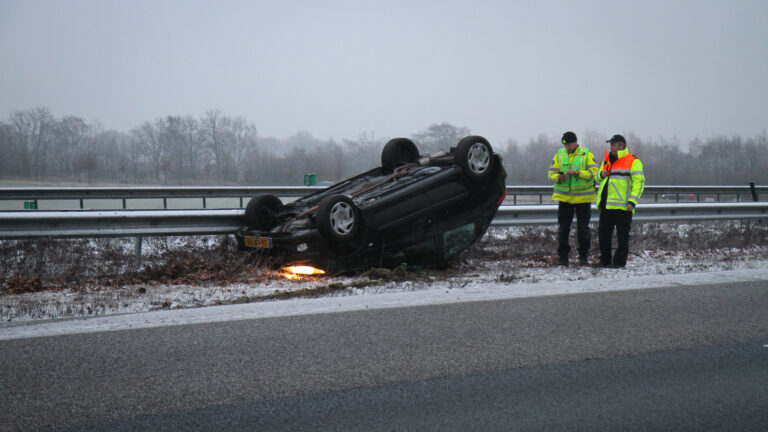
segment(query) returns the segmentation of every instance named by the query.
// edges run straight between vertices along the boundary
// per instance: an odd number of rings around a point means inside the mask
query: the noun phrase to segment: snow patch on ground
[[[511,284],[495,282],[470,281],[457,290],[444,280],[431,283],[427,289],[407,290],[393,290],[377,295],[353,295],[227,305],[204,308],[190,308],[132,314],[122,314],[82,319],[52,320],[0,324],[0,340],[16,339],[98,332],[220,322],[313,314],[346,312],[378,309],[446,304],[596,292],[650,289],[684,285],[698,286],[716,283],[759,281],[768,281],[768,268],[755,270],[723,271],[704,273],[641,276],[618,281],[612,278],[551,283],[525,283]]]
[[[767,248],[751,248],[743,250],[710,251],[712,255],[686,252],[644,251],[629,261],[625,269],[604,269],[573,265],[566,270],[544,263],[529,260],[470,264],[471,269],[453,272],[441,277],[433,276],[417,277],[412,280],[390,281],[357,277],[342,277],[290,280],[274,277],[257,284],[236,284],[224,286],[158,285],[135,285],[82,292],[63,291],[7,295],[0,298],[0,316],[3,321],[23,321],[69,317],[86,317],[169,309],[197,307],[258,301],[263,298],[301,290],[310,291],[335,284],[344,288],[325,295],[329,297],[350,296],[370,296],[390,293],[441,290],[459,290],[479,286],[495,287],[499,286],[564,283],[584,281],[619,283],[648,275],[666,275],[670,284],[674,284],[677,275],[696,273],[713,274],[720,272],[738,270],[759,270],[768,268]]]

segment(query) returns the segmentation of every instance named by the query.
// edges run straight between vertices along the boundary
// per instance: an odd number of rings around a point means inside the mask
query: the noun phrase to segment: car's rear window
[[[448,259],[460,252],[474,241],[476,235],[475,232],[476,227],[474,223],[470,223],[446,232],[442,234],[445,253],[445,258]]]

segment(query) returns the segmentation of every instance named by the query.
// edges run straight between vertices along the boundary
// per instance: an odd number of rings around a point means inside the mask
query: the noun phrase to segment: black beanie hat
[[[562,139],[562,143],[564,144],[568,144],[577,141],[577,137],[575,133],[570,131],[568,131],[563,134]]]

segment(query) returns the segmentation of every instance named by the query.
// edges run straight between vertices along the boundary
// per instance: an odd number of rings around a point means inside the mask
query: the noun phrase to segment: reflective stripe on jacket
[[[593,154],[586,148],[579,146],[573,153],[569,154],[565,148],[559,149],[555,156],[549,169],[549,178],[554,184],[553,200],[574,204],[591,202],[595,201],[595,177],[597,173],[597,164],[595,163]],[[575,169],[579,171],[579,176],[570,175],[562,182],[558,182],[558,176],[561,172],[564,173],[570,169]]]
[[[605,207],[607,209],[615,209],[626,210],[628,201],[636,205],[640,198],[644,189],[645,181],[642,162],[633,155],[626,148],[617,152],[618,159],[612,163],[608,160],[603,161],[600,171],[608,171],[609,174],[604,178],[600,178],[600,184],[597,196],[597,207],[600,208],[604,188],[607,188]]]

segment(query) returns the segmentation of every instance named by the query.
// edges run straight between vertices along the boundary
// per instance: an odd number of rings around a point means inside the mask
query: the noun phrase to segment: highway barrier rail
[[[0,211],[17,210],[68,210],[189,209],[243,208],[249,198],[259,194],[272,194],[286,198],[302,197],[326,188],[322,186],[256,186],[246,187],[232,186],[156,187],[126,186],[122,187],[8,187],[0,188]],[[643,196],[643,202],[733,202],[758,201],[768,196],[768,186],[756,186],[752,183],[748,186],[700,186],[696,185],[682,186],[646,186]],[[540,186],[507,186],[507,203],[514,205],[549,203],[552,192],[552,185]]]
[[[142,236],[232,234],[244,223],[244,209],[200,209],[196,210],[121,210],[99,211],[12,211],[0,212],[0,239],[123,236]],[[645,222],[760,219],[768,219],[768,202],[735,202],[731,203],[689,203],[643,204],[638,206],[633,221]],[[502,205],[493,221],[493,225],[540,225],[557,223],[557,205]],[[597,220],[597,211],[593,207],[593,220]]]

